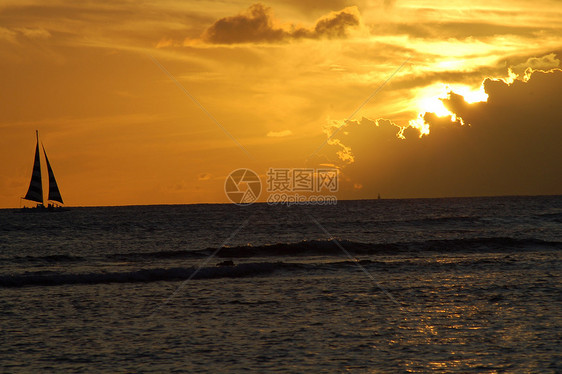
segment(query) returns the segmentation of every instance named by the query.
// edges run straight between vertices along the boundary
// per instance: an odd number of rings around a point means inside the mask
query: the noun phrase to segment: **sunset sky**
[[[562,194],[562,3],[557,0],[386,1],[304,0],[266,1],[131,1],[1,0],[0,11],[0,208],[18,207],[27,189],[32,168],[36,128],[44,145],[67,206],[228,202],[223,189],[226,176],[234,169],[251,168],[264,178],[268,168],[335,166],[340,169],[340,199],[375,198],[379,192],[385,198]]]

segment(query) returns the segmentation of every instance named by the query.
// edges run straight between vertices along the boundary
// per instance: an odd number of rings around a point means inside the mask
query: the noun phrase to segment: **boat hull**
[[[50,206],[46,207],[42,205],[38,205],[37,207],[25,207],[21,208],[16,212],[21,213],[51,213],[69,211],[70,209],[66,207],[60,207]]]

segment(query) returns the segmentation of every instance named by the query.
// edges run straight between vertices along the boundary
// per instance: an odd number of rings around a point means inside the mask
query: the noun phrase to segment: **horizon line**
[[[562,196],[559,192],[554,194],[539,194],[535,195],[531,194],[518,194],[496,195],[455,196],[429,197],[406,197],[372,198],[344,199],[337,199],[337,202],[366,201],[393,200],[428,200],[451,199],[493,198],[502,198],[525,197],[553,197]],[[137,207],[160,206],[178,206],[201,205],[237,205],[230,202],[200,202],[198,203],[163,203],[141,204],[127,204],[105,205],[64,205],[65,208],[94,208],[117,207]],[[247,206],[256,204],[263,205],[267,205],[267,201],[257,201]],[[18,210],[24,208],[13,207],[11,208],[0,208],[0,210]],[[291,204],[295,206],[300,204]],[[277,204],[282,206],[285,204]]]

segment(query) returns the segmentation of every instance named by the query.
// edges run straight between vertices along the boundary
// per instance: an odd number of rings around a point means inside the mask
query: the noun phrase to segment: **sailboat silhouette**
[[[39,145],[38,131],[36,129],[36,135],[37,139],[32,176],[27,193],[22,199],[36,202],[37,204],[33,211],[54,211],[67,210],[59,206],[64,203],[53,172],[51,165],[49,161],[43,143],[42,147],[47,167],[48,177],[48,196],[46,201],[44,200],[43,191],[41,167],[41,161]],[[29,210],[28,208],[24,208],[25,210]]]

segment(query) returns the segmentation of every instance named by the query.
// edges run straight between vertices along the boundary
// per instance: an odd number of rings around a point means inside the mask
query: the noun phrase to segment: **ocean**
[[[186,205],[71,208],[67,212],[24,214],[12,209],[0,210],[0,363],[3,372],[186,372],[191,373],[270,372],[311,373],[446,372],[515,372],[558,373],[562,371],[562,196],[508,197],[339,201],[336,206]]]

